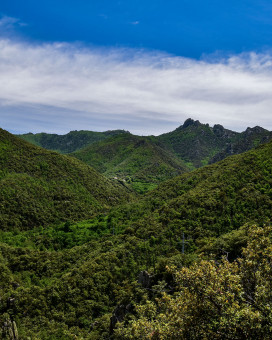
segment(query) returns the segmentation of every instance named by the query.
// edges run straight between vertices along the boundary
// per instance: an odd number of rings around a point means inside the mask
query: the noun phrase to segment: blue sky
[[[272,22],[272,1],[228,0],[147,0],[123,0],[119,1],[109,0],[49,0],[45,1],[27,0],[8,0],[1,4],[1,12],[8,16],[18,18],[27,25],[20,29],[27,37],[40,41],[64,41],[68,42],[79,41],[95,45],[154,49],[188,57],[199,58],[204,54],[209,54],[219,51],[227,53],[238,53],[255,50],[261,51],[265,48],[271,48]]]
[[[272,2],[268,1],[241,0],[237,1],[208,0],[204,1],[188,0],[159,0],[139,1],[89,0],[65,1],[61,0],[33,1],[10,0],[0,4],[0,79],[0,110],[1,126],[13,132],[44,131],[62,133],[75,129],[103,130],[122,128],[138,134],[157,134],[168,131],[182,124],[186,118],[191,117],[211,124],[220,123],[235,130],[244,130],[247,126],[260,125],[272,130],[270,119],[272,77],[271,72]]]

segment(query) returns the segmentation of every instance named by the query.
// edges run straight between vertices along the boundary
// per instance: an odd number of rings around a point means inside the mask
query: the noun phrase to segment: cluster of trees
[[[208,260],[203,259],[189,267],[183,267],[179,269],[173,267],[167,268],[174,277],[176,286],[174,295],[162,291],[161,296],[155,300],[148,300],[135,308],[137,312],[131,321],[121,323],[115,333],[117,339],[223,339],[271,339],[272,333],[272,226],[260,227],[254,226],[249,229],[248,246],[243,249],[241,257],[232,262],[225,258],[220,261]]]

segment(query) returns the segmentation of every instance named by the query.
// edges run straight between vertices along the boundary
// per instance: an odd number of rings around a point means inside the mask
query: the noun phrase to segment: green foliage
[[[107,216],[99,216],[91,220],[87,220],[73,224],[71,222],[67,222],[57,225],[47,226],[46,228],[40,227],[25,231],[19,232],[18,230],[12,231],[0,231],[0,242],[7,244],[14,247],[21,247],[41,250],[41,251],[46,249],[51,251],[54,250],[56,251],[66,249],[70,249],[76,246],[82,245],[92,240],[96,240],[100,238],[104,235],[118,234],[122,231],[111,223],[110,224]]]
[[[172,295],[164,293],[163,297],[154,302],[148,300],[145,304],[137,306],[137,319],[131,321],[127,326],[121,324],[115,333],[117,339],[247,339],[270,339],[272,335],[271,319],[272,315],[272,297],[271,293],[272,285],[272,244],[271,240],[272,228],[268,227],[262,228],[252,227],[249,232],[248,246],[243,251],[243,257],[231,263],[224,259],[218,265],[213,261],[202,261],[193,265],[189,268],[182,268],[181,270],[169,269],[174,275],[177,286],[176,293]]]
[[[137,193],[142,194],[155,189],[158,185],[154,183],[150,183],[136,182],[132,182],[131,185],[132,187]]]

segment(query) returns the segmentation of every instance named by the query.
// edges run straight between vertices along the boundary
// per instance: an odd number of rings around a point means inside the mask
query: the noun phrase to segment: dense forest
[[[159,136],[138,137],[121,130],[104,133],[77,132],[59,138],[45,134],[23,136],[27,141],[0,129],[0,267],[0,331],[3,339],[249,339],[270,339],[272,335],[272,265],[272,230],[270,225],[272,202],[272,144],[270,132],[258,127],[237,134],[218,125],[211,127],[189,119],[180,127],[171,133]],[[72,135],[77,136],[71,144]]]

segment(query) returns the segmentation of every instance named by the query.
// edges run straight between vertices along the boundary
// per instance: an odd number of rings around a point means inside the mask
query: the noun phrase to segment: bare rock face
[[[146,271],[141,271],[139,275],[138,282],[143,288],[150,288],[152,285],[152,275],[151,275]]]
[[[201,124],[197,119],[196,121],[190,118],[188,118],[184,123],[182,127],[184,129],[190,126],[200,126]]]
[[[11,321],[10,317],[8,316],[7,315],[6,321],[3,323],[2,330],[3,339],[15,340],[19,340],[17,327],[15,321]]]
[[[122,322],[127,314],[131,312],[133,308],[132,304],[125,305],[121,304],[116,307],[110,320],[110,333],[112,334],[118,322]]]

